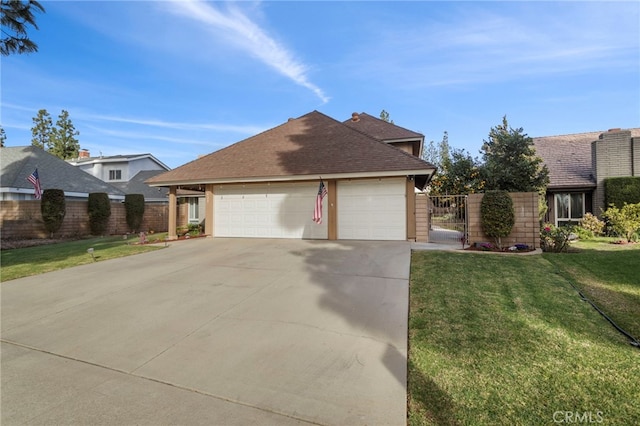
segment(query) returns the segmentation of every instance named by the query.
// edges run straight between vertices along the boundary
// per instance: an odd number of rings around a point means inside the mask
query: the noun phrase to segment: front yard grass
[[[98,237],[16,249],[1,251],[0,256],[1,267],[0,272],[0,278],[2,282],[14,279],[43,273],[94,262],[87,249],[93,248],[95,260],[99,261],[132,255],[158,249],[162,246],[154,245],[138,245],[132,244],[139,241],[138,237],[125,240],[120,236],[115,237]]]
[[[640,370],[640,350],[634,347],[586,302],[582,301],[570,282],[579,287],[605,289],[592,292],[592,300],[639,338],[637,326],[640,322],[640,245],[603,251],[596,245],[575,253],[526,256],[423,251],[413,253],[410,286],[408,385],[408,421],[409,425],[509,424],[513,425],[554,424],[571,412],[571,420],[589,418],[609,424],[640,424],[639,384]]]

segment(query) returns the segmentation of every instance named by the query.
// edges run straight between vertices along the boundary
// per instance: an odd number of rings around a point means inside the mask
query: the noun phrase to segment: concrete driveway
[[[405,242],[344,242],[244,239],[201,239],[172,243],[168,248],[145,254],[93,264],[2,283],[1,425],[21,424],[250,424],[397,425],[406,424],[406,376],[408,289],[410,244]]]

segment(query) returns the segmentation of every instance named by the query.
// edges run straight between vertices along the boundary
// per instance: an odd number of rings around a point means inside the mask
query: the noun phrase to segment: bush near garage
[[[109,198],[107,193],[90,193],[88,197],[88,211],[90,231],[92,235],[104,235],[105,231],[107,228],[108,222],[111,215],[111,207]]]
[[[138,231],[143,220],[145,208],[145,200],[143,194],[126,194],[124,202],[126,217],[126,221],[128,226],[131,231],[135,233]]]
[[[64,191],[60,189],[45,189],[42,194],[41,203],[41,212],[45,228],[51,235],[52,238],[55,232],[59,230],[62,225],[66,212],[66,205]]]

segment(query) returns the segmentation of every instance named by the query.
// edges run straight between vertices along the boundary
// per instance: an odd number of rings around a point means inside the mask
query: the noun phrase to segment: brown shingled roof
[[[345,125],[362,132],[372,137],[381,141],[403,140],[410,139],[417,139],[425,137],[423,135],[369,115],[365,113],[354,113],[353,117],[343,122]]]
[[[317,111],[314,111],[296,119],[292,119],[281,125],[249,138],[150,179],[147,183],[158,185],[201,183],[224,181],[308,176],[312,178],[331,175],[383,172],[399,172],[410,171],[414,174],[429,175],[435,170],[434,166],[397,148],[386,144],[346,126],[338,121]]]
[[[583,133],[532,138],[537,154],[543,159],[549,170],[549,189],[574,188],[592,188],[596,186],[592,162],[591,143],[599,139],[600,135],[607,131],[596,131]],[[640,128],[630,129],[633,137],[640,137]]]

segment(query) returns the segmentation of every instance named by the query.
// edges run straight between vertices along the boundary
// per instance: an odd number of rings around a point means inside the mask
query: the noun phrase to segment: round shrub
[[[111,208],[110,201],[107,193],[90,193],[88,199],[88,211],[90,230],[92,235],[103,235],[107,228],[109,219],[111,214]]]
[[[143,194],[126,194],[124,202],[126,214],[126,221],[129,228],[133,233],[138,231],[143,220],[145,208],[145,200]]]
[[[590,232],[592,236],[598,236],[603,234],[605,223],[597,218],[597,217],[590,213],[586,213],[580,221],[579,226],[585,230]]]
[[[502,250],[502,238],[506,237],[510,234],[515,223],[515,214],[512,200],[508,192],[504,191],[490,191],[485,193],[482,199],[480,208],[481,220],[481,226],[484,233],[495,240],[497,246]]]
[[[45,228],[51,235],[61,228],[66,212],[66,205],[64,191],[59,189],[45,189],[42,194],[41,203],[41,212]]]

